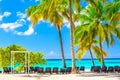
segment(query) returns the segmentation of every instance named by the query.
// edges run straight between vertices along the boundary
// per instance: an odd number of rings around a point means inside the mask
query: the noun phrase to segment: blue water
[[[50,68],[56,67],[60,68],[58,69],[62,68],[62,60],[60,59],[48,59],[45,65],[39,65],[41,64],[35,65],[34,64],[34,68],[35,66],[39,67],[43,67],[45,69],[47,67],[52,67]],[[76,61],[76,65],[77,67],[84,66],[85,66],[85,70],[90,70],[90,69],[92,65],[91,59],[83,59],[79,61],[77,59]],[[105,59],[105,64],[107,67],[112,66],[120,66],[120,58],[115,58],[113,59]],[[71,64],[71,59],[67,59],[66,61],[66,65],[67,67],[71,67],[72,63]],[[95,62],[95,66],[101,66],[101,63],[97,62],[99,61],[95,59],[94,62]],[[13,67],[17,68],[17,67],[22,65],[17,64]],[[0,70],[2,70],[1,68]]]
[[[62,68],[62,60],[60,59],[52,59],[50,60],[51,59],[47,60],[47,61],[45,65],[34,65],[36,66],[43,67],[44,68],[49,67],[53,68],[54,67]],[[76,61],[76,65],[77,67],[84,66],[85,66],[85,69],[89,70],[91,68],[92,64],[91,59],[83,59],[79,61],[77,59]],[[107,67],[112,66],[117,66],[115,65],[120,66],[120,58],[118,59],[105,59],[105,64]],[[67,59],[66,62],[67,67],[71,67],[71,60],[69,59]],[[94,62],[95,62],[95,66],[101,66],[101,63],[97,62],[99,61],[95,59]]]

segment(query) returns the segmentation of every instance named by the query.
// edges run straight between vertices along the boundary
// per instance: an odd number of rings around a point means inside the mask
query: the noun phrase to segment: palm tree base
[[[78,73],[77,69],[75,68],[74,70],[73,68],[71,74],[75,74]]]

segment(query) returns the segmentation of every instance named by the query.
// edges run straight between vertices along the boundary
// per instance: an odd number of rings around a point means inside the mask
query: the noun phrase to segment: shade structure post
[[[30,53],[28,53],[28,75],[29,75],[30,63]]]
[[[13,54],[13,75],[14,73],[14,52]]]
[[[30,75],[29,74],[29,65],[30,61],[29,63],[30,56],[29,55],[29,51],[11,51],[11,72],[13,75],[14,71],[14,59],[15,55],[14,57],[15,53],[25,53],[25,66],[26,74]],[[27,54],[28,54],[28,55],[27,56]]]

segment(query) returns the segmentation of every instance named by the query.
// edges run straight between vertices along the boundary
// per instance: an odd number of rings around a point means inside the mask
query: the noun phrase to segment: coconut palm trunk
[[[70,38],[71,44],[71,49],[72,61],[72,72],[73,74],[77,73],[76,65],[75,60],[74,48],[73,35],[74,27],[72,25],[72,1],[70,0],[69,1],[70,13],[69,11],[70,15],[70,34],[71,40]]]
[[[60,42],[61,53],[62,59],[62,64],[63,68],[66,68],[66,65],[64,56],[64,52],[62,40],[62,35],[61,34],[60,27],[58,27],[58,31]]]
[[[102,53],[102,43],[100,42],[99,46],[100,44],[100,50],[102,62],[102,67],[106,66],[105,65],[104,61],[104,57]]]
[[[89,50],[92,62],[92,65],[95,66],[94,61],[94,59],[92,54],[91,47]]]

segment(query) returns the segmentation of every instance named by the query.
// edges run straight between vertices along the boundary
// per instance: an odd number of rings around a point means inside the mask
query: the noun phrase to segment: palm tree
[[[92,34],[90,34],[90,31],[87,29],[84,28],[85,26],[84,24],[80,26],[78,26],[75,28],[75,34],[74,34],[74,38],[75,38],[75,46],[78,46],[78,50],[76,52],[79,60],[83,57],[87,50],[89,50],[90,53],[91,59],[92,60],[92,65],[95,66],[94,59],[93,59],[93,55],[92,55],[91,46],[93,42],[93,38],[92,37],[94,36]],[[84,26],[83,25],[84,25]],[[88,31],[89,31],[89,32]]]
[[[95,31],[95,28],[90,28],[89,26],[91,23],[92,22],[86,24],[82,24],[76,27],[75,30],[75,37],[74,35],[75,41],[75,46],[79,46],[78,47],[77,53],[76,51],[79,60],[83,57],[88,50],[89,50],[92,62],[92,65],[95,66],[94,59],[93,58],[92,51],[94,51],[94,53],[99,61],[101,60],[100,55],[100,51],[99,47],[95,46],[97,45],[95,44],[99,42],[95,40],[95,38],[97,31]],[[107,53],[106,52],[102,50],[103,55],[106,57],[107,57]]]
[[[74,28],[72,24],[72,2],[73,1],[69,0],[70,12],[69,10],[70,18],[70,34],[71,40],[70,38],[71,42],[71,49],[72,61],[72,73],[77,73],[76,65],[75,60],[74,47],[73,36]]]
[[[86,28],[85,26],[88,26],[88,29],[94,29],[91,33],[95,32],[96,31],[95,37],[96,36],[94,39],[98,39],[99,41],[99,47],[95,47],[97,48],[94,50],[99,50],[100,52],[99,51],[100,55],[102,64],[102,66],[105,66],[104,60],[104,56],[105,57],[103,53],[105,53],[101,50],[103,50],[102,47],[103,40],[104,42],[105,40],[107,45],[109,48],[109,44],[112,44],[110,45],[114,44],[113,32],[113,28],[115,33],[115,31],[114,27],[110,26],[110,22],[108,25],[108,21],[106,21],[107,17],[106,19],[106,14],[105,10],[104,10],[106,6],[104,5],[106,4],[104,1],[104,3],[99,0],[88,0],[89,2],[89,4],[85,10],[81,11],[80,18],[81,23],[85,25],[83,26]],[[106,23],[104,24],[105,21]],[[89,37],[88,39],[90,40]],[[84,39],[84,36],[83,37]]]
[[[70,38],[71,44],[71,48],[72,62],[72,73],[74,73],[72,74],[77,73],[76,65],[75,60],[74,47],[74,39],[73,38],[74,28],[73,24],[74,26],[72,16],[72,7],[73,9],[74,7],[74,11],[77,13],[79,13],[81,9],[80,4],[80,0],[69,0],[69,6],[70,10],[69,8],[70,21],[70,36],[71,40]],[[72,4],[73,2],[73,8],[72,5]]]
[[[61,30],[63,23],[63,16],[61,16],[61,13],[60,15],[58,8],[57,10],[58,6],[60,9],[60,5],[59,5],[57,0],[52,0],[51,2],[46,0],[45,1],[43,0],[42,1],[40,5],[33,6],[29,8],[28,8],[26,12],[28,17],[30,17],[30,19],[33,25],[37,24],[39,21],[39,20],[43,18],[45,21],[48,20],[50,21],[50,23],[55,25],[58,30],[59,37],[60,41],[60,46],[61,50],[62,60],[63,68],[66,68],[65,57],[64,56],[64,52],[62,40]]]
[[[98,0],[94,1],[96,0],[90,1],[92,0],[89,0],[91,7],[92,5],[91,9],[93,9],[94,13],[95,11],[94,21],[96,24],[97,29],[98,31],[97,36],[98,34],[99,44],[100,49],[102,64],[102,66],[105,66],[104,59],[104,57],[102,53],[102,42],[103,42],[105,37],[107,38],[109,37],[106,37],[106,34],[105,34],[103,26],[100,21],[102,21],[103,14],[102,16],[103,12],[104,14],[103,10],[103,6],[105,6],[101,4],[103,3]],[[93,7],[94,8],[92,8],[92,7]]]

